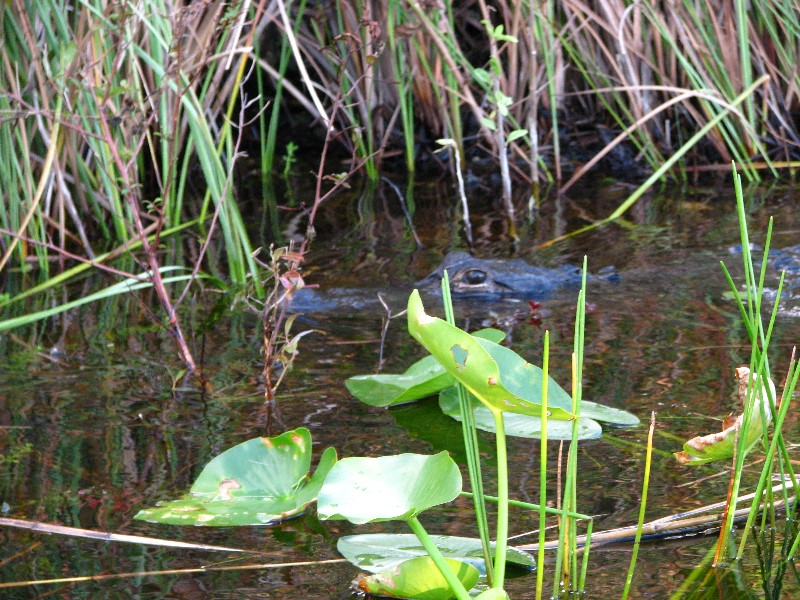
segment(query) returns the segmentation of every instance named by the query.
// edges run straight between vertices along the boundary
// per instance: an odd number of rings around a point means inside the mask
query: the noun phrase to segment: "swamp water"
[[[342,521],[321,522],[311,513],[270,528],[179,528],[131,520],[138,510],[184,494],[209,459],[243,440],[305,425],[313,435],[316,463],[323,448],[334,445],[340,457],[448,450],[460,460],[460,425],[441,414],[434,400],[388,410],[365,407],[346,392],[344,379],[377,369],[383,315],[380,310],[347,309],[303,316],[293,331],[317,330],[300,341],[300,353],[279,392],[272,432],[265,431],[260,358],[260,324],[250,315],[232,315],[204,336],[188,334],[212,390],[207,393],[181,386],[180,365],[172,343],[135,298],[120,297],[67,315],[38,328],[39,338],[13,331],[2,334],[3,365],[0,369],[0,486],[3,516],[91,529],[258,550],[265,554],[251,556],[96,541],[1,528],[0,582],[208,567],[339,559],[335,542],[342,534],[407,531],[397,522],[357,527]],[[620,276],[618,283],[596,282],[588,288],[584,398],[637,413],[644,425],[626,430],[605,428],[602,439],[580,442],[579,510],[596,515],[595,532],[636,523],[642,482],[647,421],[652,410],[657,412],[654,460],[647,511],[647,521],[723,500],[729,483],[722,464],[696,468],[678,465],[672,455],[688,437],[718,429],[717,419],[736,410],[734,368],[749,361],[749,345],[735,305],[722,297],[728,288],[718,262],[723,259],[737,278],[741,273],[741,255],[730,250],[740,241],[732,191],[704,190],[640,200],[622,222],[538,251],[533,246],[611,212],[628,191],[620,187],[582,191],[601,198],[588,215],[567,199],[548,201],[533,221],[520,218],[518,257],[542,265],[578,264],[586,253],[591,273],[613,264]],[[401,311],[413,283],[432,270],[445,251],[461,248],[452,199],[417,209],[413,221],[426,249],[418,250],[393,193],[356,200],[338,199],[321,210],[305,276],[307,283],[363,289],[365,298],[383,290],[393,311]],[[91,582],[0,589],[0,597],[139,598],[235,598],[334,599],[353,597],[348,585],[358,569],[343,562],[260,570],[223,570],[203,573],[115,578]],[[541,363],[543,331],[551,330],[551,375],[567,389],[576,291],[566,289],[543,301],[532,316],[527,303],[456,303],[456,315],[467,313],[470,329],[493,324],[508,331],[512,348],[536,365]],[[663,599],[679,589],[715,540],[714,535],[642,544],[631,597]],[[762,242],[769,215],[775,217],[774,248],[798,244],[797,195],[779,190],[747,194],[752,241]],[[619,598],[630,558],[631,543],[592,549],[586,597]],[[511,497],[534,502],[538,499],[538,441],[509,438]],[[764,591],[758,553],[754,542],[743,563],[716,586],[691,597],[781,597]],[[502,221],[488,205],[473,208],[477,255],[508,256],[511,245]],[[402,316],[391,324],[386,339],[384,372],[401,372],[425,352],[408,336]],[[467,499],[421,516],[429,533],[476,535]],[[800,342],[800,318],[786,314],[776,324],[770,355],[776,383],[783,377],[793,344]],[[524,576],[507,582],[512,599],[533,598],[534,577]],[[537,516],[512,510],[511,535],[535,530]],[[480,434],[487,482],[493,479],[493,444],[489,434]],[[783,580],[783,598],[800,594],[800,580],[790,565]],[[212,296],[183,307],[198,319],[208,312]],[[790,410],[785,432],[788,440],[800,440],[800,426]],[[450,197],[450,190],[418,185],[417,195]],[[797,274],[788,278],[800,296]],[[296,227],[287,216],[283,231]],[[511,543],[533,543],[532,535]],[[183,325],[191,333],[189,313]]]

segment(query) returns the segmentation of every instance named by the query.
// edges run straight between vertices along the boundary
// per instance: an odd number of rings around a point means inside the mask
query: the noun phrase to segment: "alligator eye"
[[[486,280],[487,276],[486,272],[476,269],[470,269],[463,274],[463,279],[467,284],[472,285],[478,285],[483,284]]]

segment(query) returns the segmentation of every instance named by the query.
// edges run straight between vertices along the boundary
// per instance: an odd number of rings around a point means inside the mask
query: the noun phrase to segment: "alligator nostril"
[[[467,284],[472,285],[479,285],[485,282],[487,277],[486,272],[476,269],[470,269],[463,274],[463,279]]]

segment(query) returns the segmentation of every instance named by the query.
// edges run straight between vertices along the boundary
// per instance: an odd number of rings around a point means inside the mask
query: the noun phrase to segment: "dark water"
[[[142,304],[127,296],[87,308],[31,330],[2,333],[3,365],[0,369],[0,488],[5,516],[85,528],[257,550],[268,555],[249,556],[94,541],[1,528],[0,582],[219,566],[337,559],[336,539],[343,534],[405,530],[393,523],[356,527],[344,522],[321,522],[312,514],[269,528],[177,528],[132,521],[138,509],[183,494],[209,458],[250,437],[305,426],[311,430],[318,453],[331,444],[341,456],[369,456],[450,449],[457,457],[459,429],[430,402],[389,411],[363,406],[346,393],[344,378],[377,369],[382,314],[361,310],[309,315],[296,322],[295,331],[312,328],[318,332],[303,338],[295,365],[279,392],[277,419],[272,432],[265,429],[258,323],[248,314],[227,317],[206,335],[189,335],[213,390],[206,393],[182,385],[180,365],[170,339],[150,321]],[[521,241],[515,246],[495,208],[475,190],[476,253],[483,256],[516,256],[541,265],[577,264],[587,254],[591,272],[613,264],[621,276],[618,283],[599,282],[588,290],[584,398],[635,412],[645,422],[657,411],[656,449],[646,518],[653,519],[722,500],[728,487],[721,467],[688,468],[677,465],[671,455],[687,438],[719,427],[712,419],[736,410],[733,368],[750,360],[746,334],[733,305],[721,296],[728,288],[718,263],[721,258],[739,275],[740,256],[729,251],[739,240],[732,193],[723,189],[672,191],[644,199],[621,222],[541,250],[536,245],[611,212],[630,190],[614,186],[588,188],[562,200],[548,200],[535,218],[523,214],[518,225]],[[320,213],[305,280],[322,286],[361,287],[369,297],[382,289],[395,312],[401,310],[411,283],[428,274],[446,251],[464,247],[457,229],[458,211],[448,186],[418,184],[414,226],[425,247],[419,251],[393,192],[337,199]],[[256,570],[231,570],[192,574],[127,577],[102,581],[0,589],[2,598],[24,598],[51,595],[74,598],[348,598],[357,569],[345,563]],[[580,443],[579,505],[582,512],[598,515],[595,531],[636,523],[642,481],[646,430],[608,430],[602,439]],[[532,319],[526,304],[469,304],[469,327],[494,323],[508,330],[513,348],[532,362],[541,362],[543,331],[550,330],[552,376],[567,386],[574,314],[575,292],[566,291],[544,301]],[[715,541],[714,536],[644,544],[640,553],[631,597],[660,599],[679,589]],[[787,189],[748,192],[749,230],[760,243],[770,215],[775,216],[775,248],[797,244],[797,196]],[[592,550],[588,597],[618,597],[623,587],[631,546]],[[528,501],[538,500],[538,441],[510,440],[512,496]],[[716,585],[715,597],[764,597],[757,555],[753,551],[732,575]],[[390,326],[385,349],[385,372],[399,372],[424,353],[407,335],[402,317]],[[421,518],[431,533],[474,534],[465,500]],[[771,357],[774,372],[782,373],[800,336],[800,320],[787,314],[776,322]],[[534,578],[522,577],[508,583],[513,598],[533,598]],[[536,529],[535,516],[514,513],[511,528],[513,535]],[[187,307],[186,323],[205,313],[212,298],[199,297]],[[799,580],[790,568],[785,577],[784,594],[800,593]],[[482,434],[486,473],[492,475],[492,439]],[[286,235],[305,226],[288,212],[280,228]],[[785,428],[789,439],[800,438],[795,416]],[[269,240],[271,226],[264,221],[262,235]]]

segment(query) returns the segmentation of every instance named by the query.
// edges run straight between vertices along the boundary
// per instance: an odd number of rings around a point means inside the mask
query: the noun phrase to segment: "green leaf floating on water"
[[[587,418],[611,424],[620,427],[630,427],[638,425],[640,422],[639,418],[633,414],[624,410],[610,407],[589,401],[581,400],[580,411],[581,418]]]
[[[476,338],[440,319],[425,314],[419,293],[416,289],[410,296],[408,306],[408,328],[411,335],[439,360],[448,372],[461,382],[467,389],[490,409],[541,417],[541,388],[543,380],[542,370],[526,361],[512,350],[489,341]],[[557,420],[568,420],[573,418],[571,397],[550,377],[548,387],[548,404],[549,418]]]
[[[345,558],[360,569],[374,573],[389,569],[412,558],[420,556],[427,556],[427,552],[414,534],[363,534],[341,537],[337,543],[337,549]],[[480,573],[481,577],[485,576],[485,567],[480,539],[455,536],[431,535],[431,539],[445,558],[453,558],[473,565]],[[535,564],[533,555],[509,546],[507,553],[507,561],[511,564],[527,569],[532,569]]]
[[[403,374],[381,374],[361,375],[349,378],[345,384],[350,393],[362,402],[371,406],[384,407],[412,402],[435,394],[444,389],[455,385],[455,378],[445,370],[434,356],[428,356],[412,364]],[[487,328],[475,332],[470,335],[499,343],[505,337],[505,333],[496,329]]]
[[[542,420],[538,417],[528,415],[512,413],[504,413],[505,432],[508,436],[537,439],[541,438],[541,426]],[[439,393],[439,405],[443,413],[460,422],[461,418],[458,396],[455,388],[450,388]],[[495,420],[490,410],[473,397],[472,402],[476,427],[487,432],[496,433]],[[569,440],[572,435],[572,421],[566,421],[548,420],[548,439]],[[602,427],[595,421],[588,418],[580,417],[578,427],[578,439],[584,440],[597,438],[602,436]]]
[[[719,460],[729,459],[734,455],[737,433],[741,428],[743,423],[743,415],[741,414],[736,418],[727,417],[723,422],[723,429],[719,432],[693,438],[683,445],[683,451],[674,453],[677,460],[683,464],[698,465]],[[765,418],[767,425],[772,421],[772,414],[766,388],[759,375],[755,373],[752,386],[756,395],[754,401],[752,417],[747,431],[746,452],[750,450],[757,441],[761,437]],[[746,403],[751,370],[747,367],[738,367],[735,372],[739,382],[738,397],[742,402]],[[776,392],[774,383],[767,377],[767,383],[770,389],[771,397],[776,400]]]
[[[373,458],[355,457],[342,459],[330,471],[319,493],[317,504],[318,516],[322,519],[345,519],[356,524],[392,520],[408,520],[433,506],[450,502],[458,496],[462,488],[461,474],[457,466],[446,451],[433,455],[403,454]]]
[[[299,514],[316,498],[325,478],[337,460],[335,448],[325,449],[314,475],[309,474],[311,462],[311,436],[307,428],[299,428],[273,438],[260,437],[249,440],[231,448],[210,461],[203,470],[186,496],[178,500],[162,503],[158,507],[142,510],[133,518],[165,524],[209,526],[238,526],[271,524]]]
[[[419,556],[376,574],[359,578],[356,583],[359,590],[374,595],[415,600],[449,600],[456,597],[432,559],[427,556]],[[450,558],[444,558],[467,591],[479,581],[479,574],[475,566]]]

